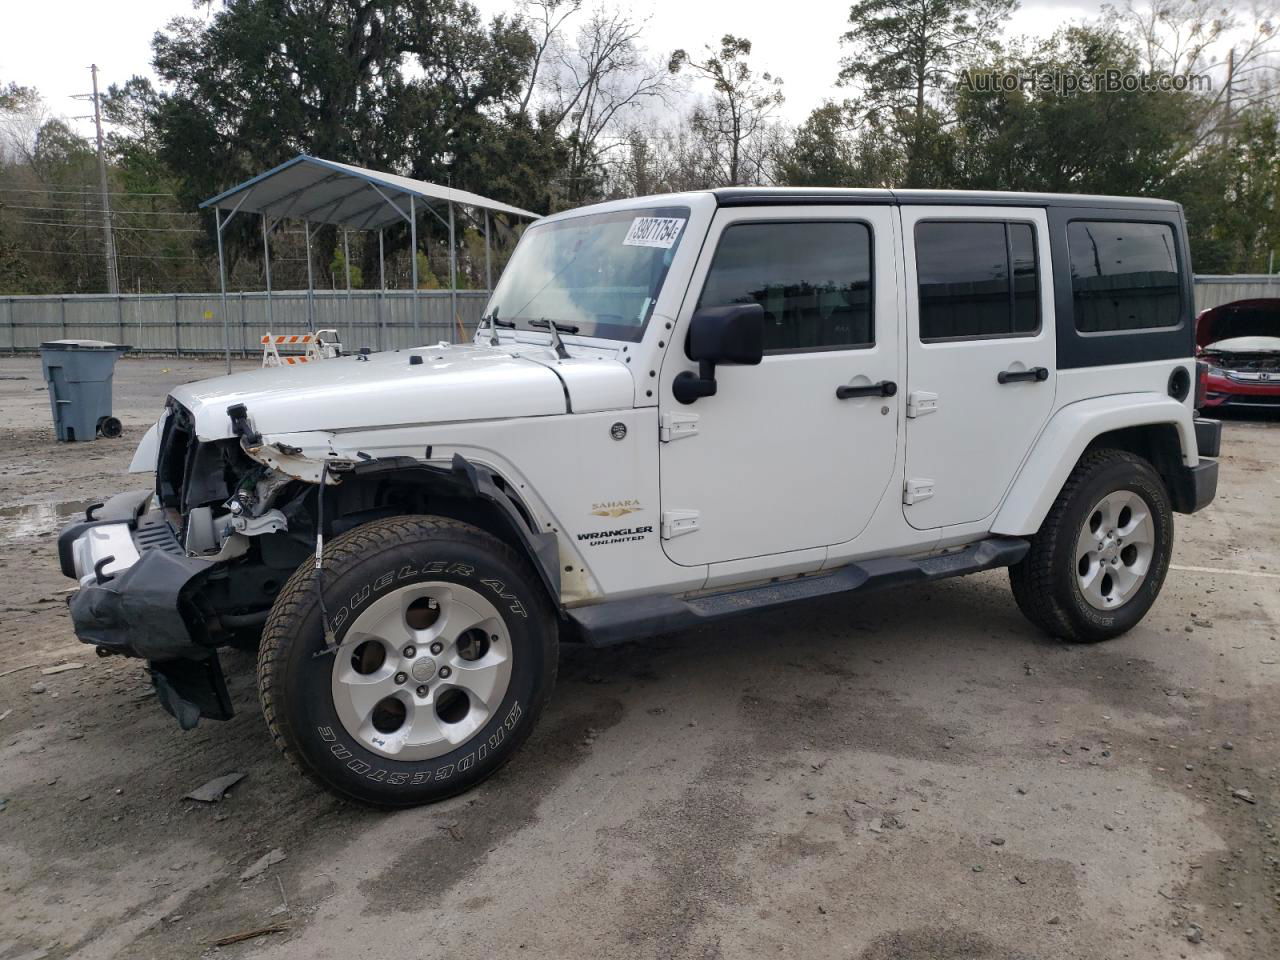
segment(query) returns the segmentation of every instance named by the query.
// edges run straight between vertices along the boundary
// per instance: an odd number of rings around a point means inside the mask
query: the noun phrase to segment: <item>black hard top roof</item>
[[[820,205],[858,204],[1014,206],[1027,207],[1096,207],[1177,211],[1181,205],[1172,201],[1148,198],[1021,192],[952,190],[910,190],[874,188],[774,187],[735,187],[712,190],[719,206]]]

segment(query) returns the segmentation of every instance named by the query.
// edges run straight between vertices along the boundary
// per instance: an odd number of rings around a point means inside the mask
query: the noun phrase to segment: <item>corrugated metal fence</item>
[[[1280,275],[1201,275],[1195,277],[1195,297],[1197,314],[1205,309],[1240,300],[1280,298]]]
[[[219,294],[88,295],[0,297],[0,352],[32,352],[44,341],[69,338],[103,340],[132,345],[139,352],[185,355],[222,355],[228,338],[232,355],[251,357],[261,353],[260,337],[267,332],[285,334],[307,332],[308,292],[286,291],[268,295],[260,292],[228,294],[225,333]],[[455,343],[471,337],[488,297],[487,291],[459,291],[457,295],[458,318],[453,318],[449,291],[419,291],[416,304],[411,291],[396,290],[382,294],[377,291],[316,291],[310,301],[316,330],[337,328],[342,344],[353,351],[365,346],[373,350],[404,348],[447,340]]]
[[[182,355],[221,354],[224,350],[224,328],[219,294],[201,294],[21,296],[0,297],[0,353],[36,351],[42,341],[67,338],[104,340],[132,345],[136,351]],[[417,300],[417,327],[414,323],[414,299],[411,291],[316,291],[311,300],[316,329],[338,328],[342,342],[351,350],[366,346],[374,350],[403,348],[446,340],[455,342],[472,337],[489,293],[482,291],[458,291],[458,319],[452,317],[449,291],[420,291]],[[259,338],[265,333],[297,333],[307,331],[308,297],[307,291],[282,291],[268,296],[262,292],[228,294],[227,325],[232,354],[249,358],[260,353]],[[1280,297],[1280,276],[1245,275],[1195,277],[1196,311],[1240,299]]]

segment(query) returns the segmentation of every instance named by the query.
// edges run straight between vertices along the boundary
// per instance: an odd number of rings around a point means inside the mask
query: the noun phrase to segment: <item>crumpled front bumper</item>
[[[82,585],[68,600],[76,637],[102,651],[147,659],[161,704],[188,729],[202,716],[223,720],[231,717],[231,707],[218,659],[193,598],[203,578],[216,566],[211,560],[187,556],[161,509],[151,509],[151,490],[119,494],[86,515],[86,519],[67,526],[58,537],[58,552],[62,572]]]

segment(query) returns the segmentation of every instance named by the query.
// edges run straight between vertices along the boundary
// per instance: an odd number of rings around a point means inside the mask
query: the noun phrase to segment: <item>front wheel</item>
[[[258,664],[259,689],[266,723],[284,754],[310,778],[343,797],[389,808],[433,802],[470,788],[498,769],[527,737],[555,682],[558,638],[551,609],[528,564],[511,548],[472,525],[437,517],[416,516],[385,519],[362,525],[335,539],[325,550],[322,583],[335,646],[327,648],[312,562],[302,565],[280,592],[264,629]]]
[[[1086,454],[1074,469],[1037,534],[1025,559],[1010,568],[1011,587],[1020,610],[1034,623],[1056,637],[1079,642],[1095,642],[1112,638],[1129,630],[1145,616],[1159,594],[1169,566],[1173,536],[1173,518],[1168,494],[1158,473],[1146,460],[1124,451],[1103,449]]]

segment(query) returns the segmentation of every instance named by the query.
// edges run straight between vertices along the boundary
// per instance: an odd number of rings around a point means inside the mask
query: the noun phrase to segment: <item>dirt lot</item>
[[[477,791],[435,807],[387,815],[343,805],[302,782],[274,751],[260,717],[248,655],[226,657],[237,718],[184,733],[158,708],[139,662],[98,658],[70,633],[52,534],[83,501],[150,481],[124,475],[133,447],[172,384],[220,373],[220,365],[170,360],[123,360],[115,381],[124,439],[71,446],[54,444],[37,361],[0,358],[0,742],[0,959],[131,957],[649,957],[964,958],[1269,958],[1280,956],[1280,421],[1234,419],[1227,425],[1220,499],[1201,515],[1179,518],[1174,570],[1153,613],[1132,633],[1102,647],[1063,646],[1038,635],[1015,610],[1003,572],[799,609],[605,651],[565,649],[555,701],[518,759]],[[248,774],[219,805],[181,799],[186,792],[229,770]],[[287,857],[252,881],[239,880],[246,867],[277,847]],[[279,931],[218,949],[215,939],[271,925]],[[41,670],[66,662],[83,666],[49,676]]]

